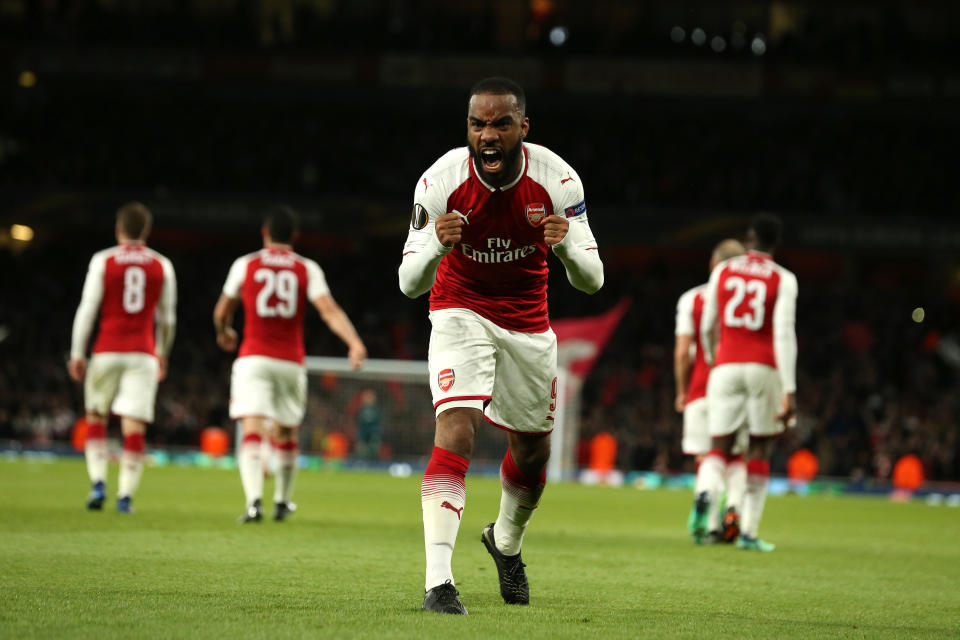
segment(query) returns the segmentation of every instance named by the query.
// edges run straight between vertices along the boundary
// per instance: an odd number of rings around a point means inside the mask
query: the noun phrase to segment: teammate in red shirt
[[[423,480],[421,496],[426,556],[424,610],[466,615],[453,581],[451,559],[465,502],[465,478],[477,431],[485,421],[507,431],[509,447],[501,465],[502,495],[498,519],[483,529],[481,539],[496,563],[502,596],[506,603],[528,604],[529,590],[520,551],[524,531],[543,491],[557,396],[556,341],[547,313],[547,254],[551,251],[562,261],[572,286],[591,294],[603,285],[603,269],[587,219],[583,188],[577,173],[557,155],[543,147],[523,142],[529,130],[523,89],[506,78],[491,78],[478,82],[471,91],[467,121],[467,146],[447,152],[417,182],[410,227],[399,272],[400,288],[411,299],[430,291],[431,340],[428,359],[436,419],[435,446]]]
[[[173,268],[169,260],[145,246],[153,217],[142,203],[132,202],[121,206],[117,213],[116,235],[118,246],[95,253],[91,260],[73,326],[69,373],[74,380],[84,383],[87,430],[85,453],[92,489],[86,505],[89,510],[101,510],[106,496],[107,449],[106,424],[111,412],[120,415],[123,441],[118,487],[117,511],[123,513],[132,513],[132,499],[142,476],[146,424],[153,421],[157,384],[166,376],[167,360],[175,332],[176,282]],[[100,324],[89,367],[85,358],[87,344],[99,312]]]
[[[737,545],[742,549],[772,551],[775,546],[759,539],[757,534],[766,497],[770,454],[775,437],[794,424],[797,345],[795,332],[797,284],[795,275],[773,261],[772,254],[780,242],[782,223],[778,217],[762,213],[753,219],[747,235],[748,253],[725,261],[713,270],[707,287],[700,335],[708,362],[713,363],[707,386],[709,432],[712,437],[712,448],[700,466],[708,502],[718,500],[726,461],[730,456],[738,428],[745,424],[750,436],[747,454],[747,484],[741,517],[741,535]],[[719,327],[719,342],[714,339],[714,328]]]
[[[317,263],[294,252],[291,246],[297,235],[298,215],[288,207],[278,206],[268,212],[261,230],[264,246],[262,250],[240,257],[233,263],[213,315],[217,344],[227,352],[237,349],[238,335],[231,325],[236,308],[242,302],[244,310],[244,335],[231,375],[230,417],[242,421],[244,435],[237,460],[247,505],[239,522],[259,522],[262,518],[263,468],[261,443],[271,432],[278,464],[274,497],[274,521],[284,521],[295,508],[291,499],[298,452],[297,429],[304,417],[307,395],[303,325],[307,303],[313,304],[326,324],[348,346],[348,357],[354,367],[359,368],[367,356],[366,348],[348,317],[332,296],[322,271]]]
[[[675,409],[683,415],[682,451],[695,457],[698,469],[703,456],[712,448],[707,419],[706,385],[710,368],[704,358],[704,351],[699,335],[706,283],[686,291],[679,299],[676,312],[674,367],[676,387]],[[688,519],[688,531],[697,543],[720,541],[732,542],[738,535],[738,513],[745,487],[746,473],[742,455],[736,455],[729,462],[726,469],[726,512],[721,533],[718,501],[711,505],[706,503],[706,494],[698,473],[694,491],[697,499]],[[710,271],[721,261],[744,253],[743,245],[737,240],[728,239],[719,243],[711,254]]]

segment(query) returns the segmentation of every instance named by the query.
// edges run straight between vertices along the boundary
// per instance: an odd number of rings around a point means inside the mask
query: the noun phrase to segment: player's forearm
[[[172,348],[176,331],[176,325],[175,321],[171,322],[158,323],[157,333],[156,348],[157,356],[163,358],[167,358]]]
[[[784,393],[793,393],[796,388],[796,377],[797,343],[795,326],[796,322],[796,314],[797,284],[796,280],[792,275],[782,279],[773,311],[773,337],[775,358],[780,375]]]
[[[71,359],[80,359],[85,358],[86,354],[87,344],[92,331],[98,309],[98,305],[88,300],[82,300],[77,310],[73,323],[70,355]]]
[[[678,395],[684,394],[686,390],[686,385],[690,368],[690,361],[689,348],[685,348],[681,350],[679,346],[675,349],[674,358],[674,373],[676,390]]]
[[[435,282],[437,269],[441,261],[451,248],[443,245],[432,234],[431,241],[421,248],[405,253],[398,271],[399,285],[402,292],[410,298],[415,298],[429,291]]]
[[[796,380],[797,344],[795,329],[791,326],[774,331],[774,345],[775,357],[784,393],[794,393],[796,389]]]
[[[213,325],[218,336],[223,335],[231,325],[233,316],[237,301],[223,294],[218,301],[213,312]]]
[[[577,289],[586,293],[591,294],[599,290],[604,282],[604,276],[603,265],[598,252],[596,243],[587,225],[577,222],[572,222],[569,227],[567,234],[562,241],[552,246],[554,252],[564,265],[569,282]]]
[[[704,352],[703,354],[706,362],[711,365],[713,364],[716,344],[715,337],[715,332],[711,324],[710,326],[704,326],[701,330],[700,337]]]
[[[348,348],[360,346],[363,346],[363,342],[351,321],[342,308],[338,308],[337,310],[330,312],[322,317],[332,332],[336,335],[346,344]]]

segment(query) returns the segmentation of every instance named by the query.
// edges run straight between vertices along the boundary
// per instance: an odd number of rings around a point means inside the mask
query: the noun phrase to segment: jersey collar
[[[752,255],[758,257],[769,260],[772,260],[772,255],[769,253],[753,249],[751,249],[746,252],[748,255]]]
[[[500,190],[505,191],[515,186],[526,174],[528,166],[527,153],[526,145],[521,140],[522,150],[522,163],[521,170],[513,181],[501,187]],[[471,155],[469,158],[470,170],[474,177],[485,187],[492,192],[498,189],[490,185],[481,177],[474,164],[474,160]]]

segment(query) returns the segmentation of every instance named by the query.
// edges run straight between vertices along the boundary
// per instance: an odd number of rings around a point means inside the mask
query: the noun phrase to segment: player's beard
[[[469,140],[467,144],[472,161],[477,172],[485,182],[495,187],[500,187],[510,182],[516,178],[520,165],[520,158],[522,151],[522,140],[520,140],[510,149],[503,149],[503,169],[494,175],[486,171],[480,158],[479,149],[474,147]]]

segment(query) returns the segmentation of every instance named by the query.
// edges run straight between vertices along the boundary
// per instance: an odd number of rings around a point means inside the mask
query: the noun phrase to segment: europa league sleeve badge
[[[428,215],[426,209],[418,203],[414,203],[411,215],[411,228],[415,230],[421,230],[426,226],[428,219]]]

